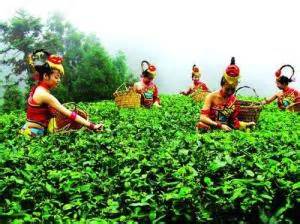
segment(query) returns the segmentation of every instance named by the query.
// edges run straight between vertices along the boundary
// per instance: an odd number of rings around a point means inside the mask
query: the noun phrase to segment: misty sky
[[[300,89],[300,37],[298,24],[300,20],[300,7],[296,0],[275,1],[249,0],[240,1],[236,0],[211,0],[207,1],[197,0],[171,1],[147,0],[109,0],[105,1],[87,0],[83,1],[75,0],[53,0],[49,1],[33,0],[10,0],[2,4],[0,10],[0,20],[6,20],[12,17],[16,10],[23,8],[33,15],[46,19],[49,13],[57,11],[63,14],[65,18],[80,30],[86,33],[96,33],[104,47],[113,55],[120,50],[126,54],[131,69],[138,74],[140,73],[140,61],[144,59],[148,60],[157,66],[159,74],[157,80],[160,92],[175,93],[186,88],[191,81],[191,70],[193,63],[198,64],[202,73],[202,79],[212,89],[218,89],[222,73],[230,61],[230,56],[235,56],[237,63],[240,67],[242,76],[240,85],[249,85],[255,88],[260,96],[272,95],[276,91],[274,75],[275,70],[283,64],[288,63],[294,65],[296,70],[296,83],[292,83],[291,86]]]

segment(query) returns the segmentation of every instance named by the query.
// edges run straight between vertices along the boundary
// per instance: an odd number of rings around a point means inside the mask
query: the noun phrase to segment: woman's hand
[[[264,100],[260,102],[261,106],[263,106],[267,104],[267,102],[268,101]]]
[[[254,122],[246,122],[240,121],[240,128],[238,129],[243,130],[244,130],[248,128],[249,127],[253,127],[257,124]]]
[[[157,102],[158,101],[154,102],[153,106],[157,107],[158,108],[163,107]]]
[[[271,97],[266,99],[261,102],[261,104],[262,106],[268,104],[272,102],[276,99],[282,97],[282,93],[280,92],[278,93],[277,93]]]
[[[232,130],[228,125],[222,124],[221,127],[221,129],[227,131],[231,131]]]
[[[246,127],[256,126],[255,125],[257,124],[254,122],[247,122]]]
[[[91,130],[97,132],[103,131],[104,125],[102,123],[96,124],[90,123],[89,128]]]

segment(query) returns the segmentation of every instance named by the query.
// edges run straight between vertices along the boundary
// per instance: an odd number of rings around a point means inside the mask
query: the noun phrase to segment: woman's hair
[[[278,82],[283,85],[287,85],[291,82],[293,82],[293,80],[294,79],[290,78],[287,77],[283,75],[281,76],[277,79],[277,83]]]
[[[295,81],[294,76],[295,70],[293,66],[289,64],[284,64],[286,65],[281,66],[279,70],[277,70],[275,74],[277,81],[278,82],[283,85],[287,85],[291,82]],[[283,75],[282,74],[282,69],[284,69],[285,68],[290,68],[292,73],[289,79],[288,77],[287,76]]]
[[[40,49],[33,52],[33,56],[32,56],[34,60],[35,61],[33,65],[34,65],[35,74],[36,78],[40,81],[42,81],[44,77],[44,73],[45,74],[49,76],[52,73],[54,69],[52,68],[51,67],[47,60],[47,59],[51,54],[51,53],[43,49]]]
[[[149,70],[144,70],[142,73],[142,75],[143,77],[152,78],[152,74],[149,72],[147,71]]]
[[[141,62],[142,76],[143,77],[150,78],[154,79],[152,78],[155,78],[156,74],[156,68],[155,66],[150,64],[148,61],[144,60]],[[146,69],[145,67],[146,64]]]
[[[222,76],[220,84],[222,88],[226,83],[226,80],[224,76]]]
[[[41,81],[42,81],[44,77],[44,73],[45,74],[49,76],[53,71],[47,62],[43,65],[41,65],[35,66],[35,70],[37,71],[38,75],[38,80]]]

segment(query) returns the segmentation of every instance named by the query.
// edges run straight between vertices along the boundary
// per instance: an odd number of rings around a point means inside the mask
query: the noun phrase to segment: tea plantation
[[[89,113],[92,121],[104,121],[105,131],[101,133],[96,133],[85,130],[66,134],[54,134],[39,138],[29,138],[19,135],[18,131],[25,122],[25,111],[17,111],[0,115],[0,223],[223,223],[297,223],[300,219],[300,116],[295,113],[279,111],[275,104],[264,107],[255,130],[224,132],[218,130],[203,134],[195,132],[195,125],[198,119],[201,104],[195,104],[189,97],[172,95],[162,97],[162,109],[118,109],[112,101],[78,104]]]

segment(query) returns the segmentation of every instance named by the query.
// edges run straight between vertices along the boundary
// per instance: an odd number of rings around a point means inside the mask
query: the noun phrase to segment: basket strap
[[[235,91],[235,96],[237,93],[237,92],[244,88],[247,88],[252,90],[257,98],[259,98],[259,97],[255,89],[251,87],[247,86],[243,86],[239,88]]]
[[[144,69],[144,64],[147,64],[147,67],[151,66],[149,65],[151,64],[147,61],[145,60],[144,59],[141,63],[142,74],[145,70],[149,69],[148,68]]]
[[[123,83],[118,87],[114,93],[118,92],[121,87],[124,86],[126,91],[129,89],[126,87],[126,83],[125,82]]]
[[[75,111],[76,107],[77,109],[77,104],[74,102],[69,102],[65,103],[62,105],[68,108],[68,106],[73,106]]]
[[[281,67],[279,70],[282,71],[282,69],[287,67],[291,68],[292,72],[291,77],[290,75],[290,79],[294,79],[293,78],[295,71],[293,66],[289,64],[286,64],[282,66]]]
[[[287,107],[286,109],[292,108],[293,106],[293,111],[295,106],[300,108],[300,102],[295,102],[297,103],[294,103],[288,106]]]
[[[73,111],[77,112],[75,111],[80,111],[88,117],[88,113],[85,111],[81,109],[80,110],[80,106],[79,108],[78,105],[74,102],[67,102],[69,103],[64,103],[63,106],[67,107],[68,110],[68,106],[74,106],[70,109],[69,110]]]

